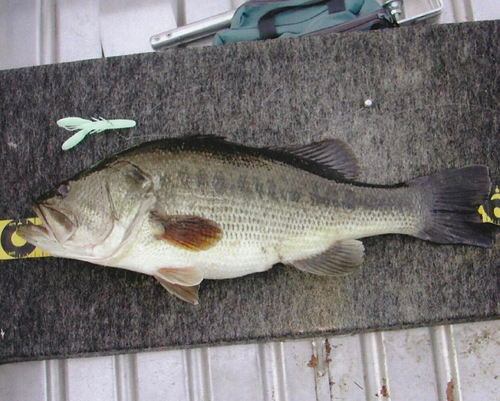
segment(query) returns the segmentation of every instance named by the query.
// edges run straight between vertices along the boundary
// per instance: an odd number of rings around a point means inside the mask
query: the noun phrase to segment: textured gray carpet
[[[498,113],[500,108],[498,66],[500,21],[453,25],[444,25],[238,45],[225,48],[181,49],[166,52],[0,72],[1,197],[0,219],[31,216],[29,200],[111,152],[151,139],[192,134],[217,134],[245,144],[281,146],[335,137],[347,140],[359,156],[363,181],[382,184],[398,182],[447,168],[479,162],[490,166],[493,176],[500,177]],[[0,330],[0,362],[120,352],[145,349],[303,337],[499,317],[499,284],[500,242],[490,249],[461,246],[441,246],[402,236],[386,236],[366,239],[366,261],[358,272],[342,279],[321,278],[278,266],[269,272],[227,281],[205,281],[200,289],[201,305],[194,307],[171,297],[152,277],[75,261],[50,258],[0,262]],[[56,126],[55,121],[67,116],[137,119],[137,129],[89,137],[75,150],[63,153],[59,146],[70,134]],[[362,108],[367,98],[375,100],[375,107]]]

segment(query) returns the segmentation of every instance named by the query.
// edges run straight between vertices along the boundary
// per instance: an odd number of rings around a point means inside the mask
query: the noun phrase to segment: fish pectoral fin
[[[158,237],[172,244],[185,249],[193,251],[200,251],[208,249],[212,247],[219,242],[222,238],[223,233],[221,228],[216,222],[197,216],[182,215],[163,216],[157,213],[152,213],[153,217],[163,225],[164,232]]]
[[[292,262],[291,264],[300,270],[318,275],[335,276],[349,274],[362,264],[364,255],[364,247],[362,242],[357,240],[343,240],[337,242],[331,247],[324,252],[311,258]]]
[[[173,284],[159,276],[154,276],[166,290],[171,294],[177,297],[186,302],[196,305],[199,303],[199,299],[198,295],[199,285],[190,286],[186,286],[177,284]]]
[[[276,150],[293,154],[300,157],[322,165],[324,169],[323,173],[326,178],[337,180],[346,180],[351,181],[357,179],[360,173],[360,170],[357,158],[351,147],[344,141],[340,139],[331,139],[323,141],[302,146],[303,145],[288,147],[273,148]]]

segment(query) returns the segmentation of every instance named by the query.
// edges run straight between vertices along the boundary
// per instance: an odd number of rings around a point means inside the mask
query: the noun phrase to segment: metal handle
[[[187,25],[168,31],[152,36],[150,40],[151,45],[154,50],[159,50],[175,46],[183,43],[187,43],[214,34],[218,31],[229,27],[232,19],[236,10],[232,10],[227,12]]]

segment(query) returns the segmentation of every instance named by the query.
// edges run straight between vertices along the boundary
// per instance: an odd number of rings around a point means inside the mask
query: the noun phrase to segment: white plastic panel
[[[57,37],[57,62],[67,62],[86,59],[102,58],[101,39],[99,29],[99,0],[86,0],[82,2],[70,0],[57,0],[57,7],[53,9],[56,14],[58,34]]]
[[[343,336],[330,338],[329,341],[331,350],[330,355],[331,362],[329,364],[329,383],[332,400],[360,400],[364,399],[365,393],[364,372],[363,364],[359,363],[362,359],[362,352],[360,336]]]
[[[143,0],[139,1],[131,0],[100,0],[99,25],[103,51],[105,56],[116,56],[129,54],[151,52],[153,51],[150,45],[150,37],[159,32],[176,28],[177,24],[174,15],[173,10],[169,2],[158,0]]]
[[[454,326],[454,335],[457,358],[457,368],[460,373],[460,383],[462,400],[491,400],[500,399],[500,325],[497,320],[496,322],[481,322],[473,324],[467,324]]]
[[[170,400],[199,400],[200,398],[193,397],[188,384],[187,355],[186,351],[175,350],[167,352],[157,352],[141,353],[136,356],[136,378],[137,382],[136,389],[137,399],[142,400],[161,400],[167,393]]]
[[[68,365],[68,361],[64,360],[49,360],[42,362],[35,362],[45,367],[45,392],[46,400],[48,401],[67,400],[67,395],[66,390],[68,383],[68,378],[66,370],[66,366]],[[20,365],[28,365],[28,363]]]
[[[204,356],[205,360],[203,362],[210,372],[210,399],[238,399],[242,401],[251,401],[257,399],[267,399],[266,395],[268,388],[265,378],[266,367],[265,366],[265,359],[259,351],[254,349],[252,350],[253,345],[243,345],[239,347],[221,347],[209,348]],[[244,377],[240,376],[240,371],[246,371]]]
[[[220,14],[233,9],[233,5],[231,0],[212,0],[206,3],[205,7],[200,7],[200,4],[198,0],[185,0],[185,20],[187,24],[201,20],[215,15]]]
[[[116,391],[115,392],[116,385],[114,365],[114,357],[100,357],[81,359],[76,358],[66,361],[65,371],[67,387],[66,388],[66,401],[72,401],[88,400],[99,401],[107,401],[115,399]]]
[[[390,393],[389,378],[387,366],[387,362],[383,332],[378,332],[360,335],[361,347],[361,362],[364,369],[364,379],[365,396],[367,400],[382,398],[390,400]]]
[[[473,14],[473,20],[479,21],[482,20],[495,20],[500,19],[500,2],[497,0],[470,0]]]
[[[268,371],[267,374],[272,374],[274,386],[280,391],[271,394],[277,394],[276,400],[298,401],[305,400],[315,400],[316,386],[313,385],[316,379],[316,373],[314,369],[309,366],[313,352],[310,340],[295,342],[276,343],[270,344],[264,344],[260,345],[261,349],[270,350],[271,355],[275,355],[275,361],[276,367]]]
[[[437,400],[438,396],[436,375],[430,333],[428,328],[420,328],[422,329],[388,332],[384,333],[385,343],[385,348],[387,356],[387,368],[389,376],[393,379],[390,384],[390,394],[393,400],[403,399],[407,401],[430,400]],[[417,387],[419,392],[414,392]]]
[[[254,344],[184,350],[160,351],[110,357],[71,359],[62,361],[27,362],[0,366],[0,393],[2,401],[47,400],[90,400],[143,401],[179,400],[199,401],[204,400],[283,400],[288,401],[311,400],[323,401],[344,400],[449,400],[460,401],[493,400],[497,398],[500,367],[500,320],[479,323],[376,333],[280,343]]]
[[[46,401],[46,395],[45,387],[46,383],[46,377],[45,366],[43,362],[31,362],[27,363],[19,363],[0,366],[0,400],[5,401],[15,400],[22,401]]]
[[[464,400],[461,396],[460,375],[457,362],[457,354],[453,332],[453,326],[442,326],[438,327],[434,327],[430,329],[430,337],[432,345],[432,351],[435,367],[435,372],[437,385],[438,399],[460,401]]]
[[[2,0],[0,3],[0,69],[5,69],[38,64],[38,61],[36,57],[38,44],[35,27],[37,26],[37,16],[39,8],[36,0]]]

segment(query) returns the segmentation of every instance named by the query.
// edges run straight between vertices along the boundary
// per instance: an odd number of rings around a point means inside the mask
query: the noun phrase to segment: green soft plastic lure
[[[68,150],[74,147],[82,141],[87,135],[99,133],[106,130],[113,129],[131,128],[136,126],[135,120],[119,119],[108,120],[103,118],[93,118],[89,120],[77,117],[67,117],[57,121],[57,125],[69,131],[79,131],[65,141],[62,146],[62,150]]]

